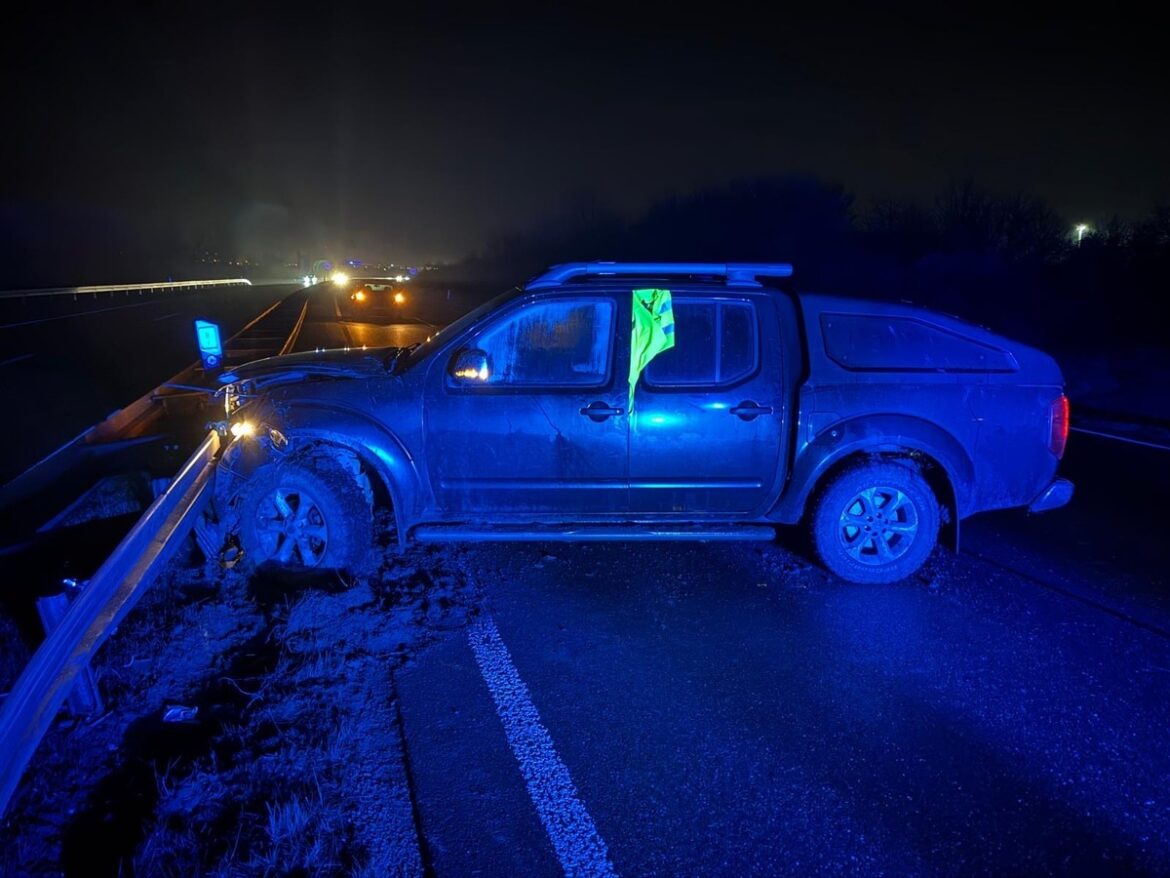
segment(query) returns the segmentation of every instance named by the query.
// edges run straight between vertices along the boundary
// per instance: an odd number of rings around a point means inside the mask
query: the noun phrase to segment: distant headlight
[[[350,279],[346,273],[338,271],[339,272],[334,272],[331,278],[332,282],[337,285],[342,286],[348,283]]]

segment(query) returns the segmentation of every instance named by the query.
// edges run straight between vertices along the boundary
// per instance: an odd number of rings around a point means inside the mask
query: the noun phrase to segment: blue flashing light
[[[209,321],[201,320],[195,320],[196,336],[203,368],[207,371],[219,368],[222,363],[223,353],[219,326]]]

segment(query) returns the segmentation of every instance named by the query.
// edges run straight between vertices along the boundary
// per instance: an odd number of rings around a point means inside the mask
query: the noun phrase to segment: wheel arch
[[[235,440],[221,461],[221,471],[226,467],[236,479],[245,479],[259,466],[287,455],[298,455],[322,448],[335,448],[353,455],[370,477],[375,494],[380,490],[391,503],[399,544],[404,544],[407,531],[416,517],[422,502],[422,488],[414,460],[403,442],[383,425],[363,414],[336,408],[297,406],[287,410],[281,418],[267,417],[255,439]],[[269,429],[276,429],[288,443],[279,448],[269,437]]]
[[[934,424],[909,416],[889,415],[853,419],[837,423],[825,429],[799,452],[786,490],[769,515],[772,519],[787,524],[796,524],[803,519],[816,495],[840,472],[858,462],[872,460],[906,460],[913,463],[927,481],[944,511],[943,536],[948,544],[957,549],[959,522],[964,516],[974,479],[974,462],[956,437]]]

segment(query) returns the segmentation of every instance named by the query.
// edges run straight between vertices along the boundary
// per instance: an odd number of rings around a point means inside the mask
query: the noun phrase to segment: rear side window
[[[598,386],[608,382],[615,304],[612,300],[599,298],[545,301],[529,304],[485,330],[474,344],[488,355],[489,370],[480,386]]]
[[[857,371],[1009,372],[1016,371],[1018,367],[1014,357],[1007,351],[913,317],[842,314],[821,314],[821,324],[827,356],[844,368]]]
[[[755,371],[758,360],[758,333],[755,307],[747,302],[675,299],[673,305],[675,324],[675,346],[652,359],[644,371],[646,383],[654,387],[713,386],[731,384],[749,376]]]

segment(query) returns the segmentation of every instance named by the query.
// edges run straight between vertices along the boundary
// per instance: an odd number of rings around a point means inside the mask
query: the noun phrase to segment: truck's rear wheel
[[[829,570],[844,579],[858,583],[892,583],[912,575],[924,564],[936,545],[940,520],[938,502],[927,482],[914,467],[894,462],[874,462],[854,466],[838,474],[824,492],[816,505],[811,523],[814,541],[819,557]]]
[[[294,569],[344,569],[359,566],[367,557],[372,545],[372,514],[358,477],[342,465],[322,455],[265,465],[254,473],[240,493],[240,541],[246,558],[253,564],[271,563]]]

